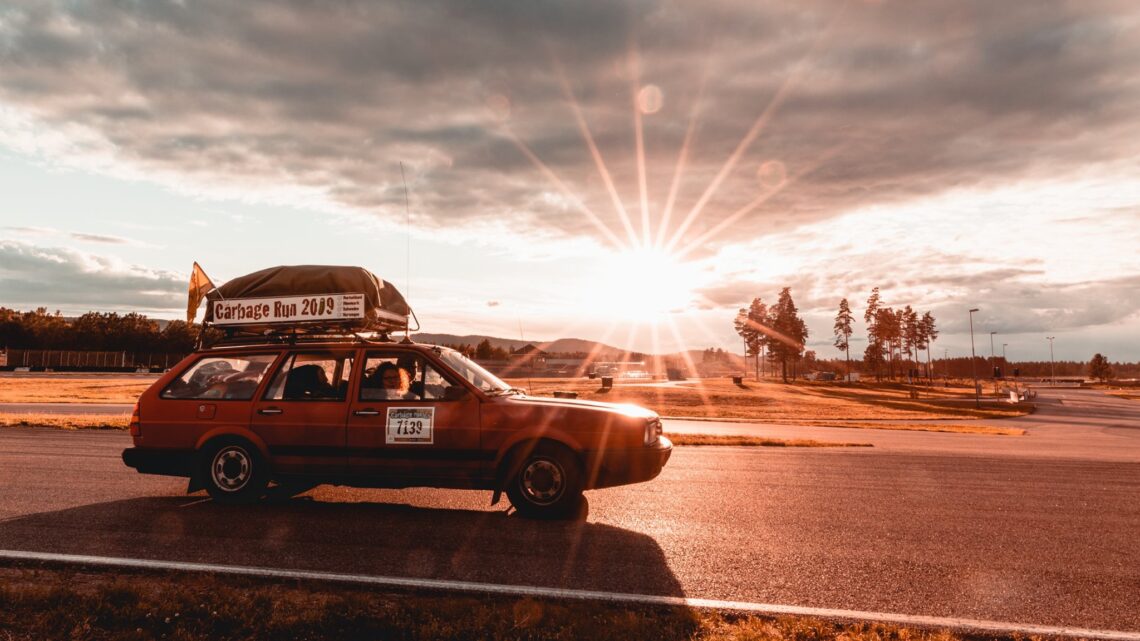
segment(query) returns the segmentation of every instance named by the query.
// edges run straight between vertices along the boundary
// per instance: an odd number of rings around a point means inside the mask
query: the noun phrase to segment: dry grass
[[[955,641],[963,637],[951,633],[877,623],[838,623],[807,617],[769,617],[696,610],[683,607],[655,607],[526,598],[459,596],[440,594],[381,593],[378,589],[267,581],[223,576],[88,571],[35,566],[0,567],[0,632],[9,641],[49,639],[209,639],[220,641],[259,639],[407,639],[565,640],[582,639],[624,641],[642,639],[682,641]]]
[[[746,436],[726,435],[682,434],[668,433],[666,435],[675,446],[733,446],[756,447],[873,447],[868,443],[830,442],[817,441],[810,439],[786,439]]]
[[[616,380],[612,390],[603,390],[598,379],[512,379],[513,384],[528,389],[535,395],[549,395],[558,390],[577,392],[580,399],[636,404],[652,409],[664,416],[725,419],[747,418],[776,423],[803,423],[842,420],[888,420],[899,421],[933,419],[998,418],[1025,415],[1032,409],[1026,404],[987,403],[980,411],[967,401],[972,398],[972,391],[961,388],[917,388],[918,398],[911,398],[911,387],[895,384],[885,385],[799,382],[789,385],[771,382],[746,381],[739,386],[726,379],[702,379],[667,385],[648,385]]]
[[[36,402],[51,403],[135,403],[142,392],[146,390],[153,382],[151,378],[133,379],[92,375],[88,377],[31,377],[27,378],[5,377],[0,384],[0,403],[32,403]]]
[[[99,429],[124,430],[128,428],[130,416],[126,414],[46,414],[36,413],[4,414],[0,413],[0,427],[50,427],[67,430]]]
[[[1140,391],[1134,390],[1110,390],[1105,393],[1115,397],[1130,400],[1140,400]]]

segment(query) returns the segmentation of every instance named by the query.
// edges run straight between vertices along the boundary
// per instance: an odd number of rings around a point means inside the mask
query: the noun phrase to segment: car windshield
[[[470,383],[485,392],[492,393],[505,393],[510,391],[512,387],[473,361],[456,351],[441,348],[439,354],[443,361],[457,374],[461,376]]]

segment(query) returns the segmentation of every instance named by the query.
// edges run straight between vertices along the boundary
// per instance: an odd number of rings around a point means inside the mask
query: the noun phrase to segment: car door
[[[251,427],[267,444],[273,469],[279,473],[330,476],[343,475],[347,469],[346,440],[347,399],[354,360],[354,350],[294,350],[283,359],[266,391],[253,407]]]
[[[350,474],[389,479],[397,483],[432,485],[434,481],[447,485],[479,478],[485,474],[491,459],[480,448],[480,403],[478,397],[437,363],[418,350],[391,348],[365,350],[359,386],[350,404],[347,433]]]

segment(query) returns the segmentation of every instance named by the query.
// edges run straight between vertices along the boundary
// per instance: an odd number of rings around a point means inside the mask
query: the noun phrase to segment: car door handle
[[[354,411],[354,415],[359,416],[376,416],[380,414],[380,412],[376,410],[370,409],[365,409],[359,410]]]
[[[282,414],[284,410],[277,408],[267,408],[263,409],[259,409],[258,413],[262,415],[275,415]]]

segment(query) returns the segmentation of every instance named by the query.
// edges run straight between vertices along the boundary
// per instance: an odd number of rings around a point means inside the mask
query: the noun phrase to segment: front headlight
[[[663,432],[662,424],[659,418],[656,417],[647,421],[644,430],[644,445],[651,445],[656,442],[658,438]]]

